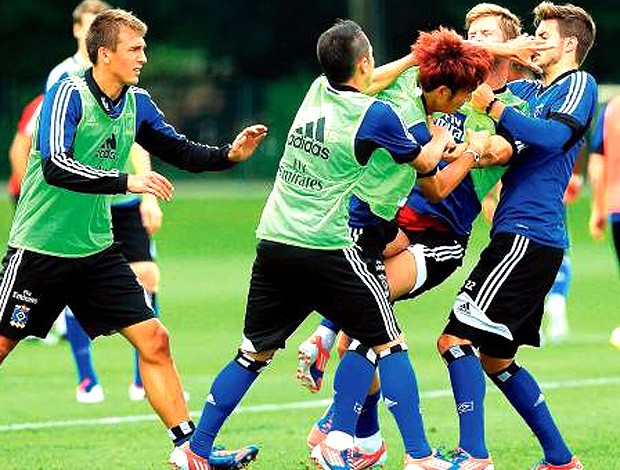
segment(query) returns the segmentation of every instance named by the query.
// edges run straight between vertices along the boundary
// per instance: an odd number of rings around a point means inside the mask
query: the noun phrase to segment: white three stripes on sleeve
[[[587,76],[585,72],[580,71],[571,75],[570,80],[570,86],[569,91],[562,106],[557,112],[565,114],[571,114],[575,111],[583,96],[586,88],[587,80]]]
[[[99,170],[83,164],[68,156],[67,155],[67,150],[64,146],[64,129],[66,113],[72,92],[76,89],[72,81],[68,80],[61,83],[55,95],[51,113],[50,146],[51,159],[53,163],[64,170],[84,177],[90,179],[96,179],[102,177],[119,177],[119,170]]]

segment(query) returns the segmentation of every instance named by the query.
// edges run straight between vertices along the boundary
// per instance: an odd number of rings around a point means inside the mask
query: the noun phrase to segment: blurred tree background
[[[132,11],[149,25],[147,37],[149,63],[143,71],[140,85],[149,90],[171,123],[190,138],[216,144],[228,142],[245,124],[262,121],[270,127],[270,135],[256,158],[232,171],[233,177],[262,178],[273,176],[289,125],[309,83],[320,71],[314,54],[317,37],[338,18],[354,18],[363,25],[375,47],[377,64],[392,60],[405,54],[419,31],[446,25],[462,31],[465,12],[478,2],[471,0],[455,0],[440,2],[416,0],[330,0],[298,1],[266,0],[253,2],[246,0],[117,0],[113,5]],[[5,64],[0,75],[0,151],[5,157],[0,160],[0,179],[6,179],[9,172],[8,150],[22,107],[43,89],[46,77],[52,67],[74,52],[76,47],[71,31],[71,12],[79,1],[59,0],[30,0],[4,3],[0,19],[0,54]],[[620,6],[617,0],[574,0],[592,14],[598,26],[597,40],[584,66],[601,83],[620,82],[620,62],[616,60],[617,48],[614,39],[620,36]],[[522,19],[525,31],[533,32],[531,11],[538,1],[523,0],[501,1],[496,2],[508,7]]]

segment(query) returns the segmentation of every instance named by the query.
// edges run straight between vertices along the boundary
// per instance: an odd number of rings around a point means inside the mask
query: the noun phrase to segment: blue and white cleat
[[[259,450],[257,446],[251,445],[235,450],[226,450],[220,446],[216,446],[212,449],[208,459],[200,456],[192,451],[189,446],[189,441],[174,449],[168,462],[171,467],[176,470],[234,470],[246,468],[250,462],[256,459]]]
[[[452,469],[455,470],[461,469],[462,470],[494,470],[494,465],[491,458],[481,459],[475,458],[463,449],[457,448],[452,455],[451,461],[453,465]]]
[[[317,393],[321,389],[325,368],[331,352],[323,347],[321,336],[315,335],[304,341],[298,348],[298,359],[297,378],[303,386],[307,388],[313,393]]]
[[[223,470],[234,469],[242,469],[247,467],[252,461],[256,460],[259,450],[259,448],[255,445],[248,445],[241,448],[232,450],[227,450],[222,446],[214,446],[212,449],[208,459],[210,465],[213,470],[219,469]]]
[[[412,458],[409,454],[405,454],[404,465],[404,470],[452,470],[459,467],[454,467],[452,462],[445,459],[441,453],[437,451],[434,451],[430,456],[422,458]]]
[[[317,469],[328,470],[360,470],[370,468],[378,468],[380,465],[380,460],[387,450],[383,445],[377,452],[371,453],[362,452],[359,448],[355,447],[350,448],[339,451],[326,445],[325,442],[322,442],[312,450],[311,459],[315,462]]]

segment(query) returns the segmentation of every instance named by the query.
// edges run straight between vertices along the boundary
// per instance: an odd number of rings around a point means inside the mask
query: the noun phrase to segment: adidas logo
[[[113,134],[105,140],[97,152],[97,157],[104,159],[111,159],[113,160],[117,158],[116,150],[117,146],[117,143],[115,134]]]
[[[218,405],[217,404],[213,395],[210,393],[207,398],[206,401],[208,403],[214,406]]]
[[[543,394],[541,393],[538,398],[534,404],[534,407],[538,407],[540,405],[545,402],[545,398]]]
[[[292,133],[288,135],[287,144],[307,153],[325,160],[329,159],[330,151],[324,144],[325,138],[325,117],[322,117],[317,120],[309,122],[302,126],[295,128]]]
[[[383,400],[387,408],[389,409],[397,405],[398,403],[398,402],[390,400],[389,398],[385,397],[384,400]]]
[[[468,302],[466,302],[456,307],[457,312],[466,315],[470,314],[469,313],[469,309],[470,307]]]

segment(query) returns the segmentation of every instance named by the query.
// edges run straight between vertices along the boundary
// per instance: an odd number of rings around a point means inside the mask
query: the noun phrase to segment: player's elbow
[[[50,185],[60,187],[64,187],[63,183],[64,179],[63,176],[63,172],[51,161],[51,157],[43,161],[44,162],[42,170],[43,176],[46,182]]]

